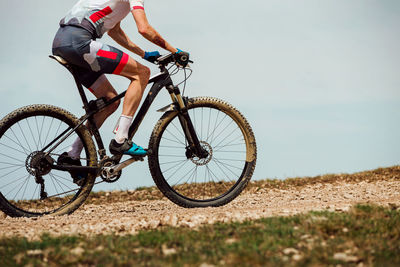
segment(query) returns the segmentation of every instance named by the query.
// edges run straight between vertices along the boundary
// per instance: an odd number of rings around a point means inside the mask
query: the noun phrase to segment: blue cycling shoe
[[[124,143],[120,144],[118,143],[113,139],[112,139],[109,146],[109,149],[112,154],[121,154],[133,156],[146,156],[147,154],[147,150],[137,145],[130,140],[126,139],[125,139]]]

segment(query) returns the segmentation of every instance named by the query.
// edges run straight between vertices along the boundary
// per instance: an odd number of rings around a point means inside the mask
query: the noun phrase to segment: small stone
[[[84,249],[80,247],[75,247],[77,248],[72,249],[70,252],[75,255],[79,257],[80,256],[84,253],[85,250]]]
[[[295,261],[299,261],[304,257],[302,255],[298,254],[294,254],[292,257],[293,260]]]
[[[232,244],[237,242],[237,239],[233,238],[228,238],[230,239],[226,239],[225,242],[227,244]]]
[[[345,233],[349,232],[348,228],[345,227],[341,230]]]
[[[335,253],[333,257],[336,260],[338,260],[346,262],[358,262],[358,257],[350,255],[348,255],[345,253]]]
[[[162,252],[165,256],[169,256],[177,253],[176,249],[174,248],[168,248],[164,243],[162,246]]]
[[[38,249],[36,250],[28,250],[26,254],[29,256],[38,256],[43,254],[43,251]]]
[[[297,249],[293,248],[285,248],[283,251],[283,252],[285,255],[294,254],[298,254],[299,252]]]

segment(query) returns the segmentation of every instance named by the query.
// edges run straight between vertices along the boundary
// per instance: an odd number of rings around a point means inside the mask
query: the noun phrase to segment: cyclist
[[[162,48],[178,55],[188,54],[170,45],[148,22],[144,8],[144,0],[80,0],[60,22],[60,27],[54,39],[52,49],[54,55],[60,56],[70,63],[77,66],[78,77],[81,83],[98,98],[103,97],[110,99],[118,95],[104,74],[114,74],[123,76],[131,80],[128,87],[123,104],[122,114],[119,119],[115,138],[110,141],[109,149],[112,154],[125,154],[133,156],[145,156],[148,151],[128,140],[128,131],[132,122],[133,116],[137,109],[150,76],[150,69],[136,61],[127,54],[116,48],[97,41],[105,32],[115,41],[124,48],[150,62],[154,63],[160,55],[159,51],[146,52],[131,41],[127,35],[121,28],[120,23],[129,13],[133,15],[138,31],[143,37]],[[79,157],[84,146],[78,137],[74,142],[68,152],[64,152],[58,159],[58,164],[64,164],[81,165]],[[119,107],[119,102],[115,102],[93,118],[99,128],[108,117]],[[74,182],[78,183],[84,176],[78,173],[71,172]]]

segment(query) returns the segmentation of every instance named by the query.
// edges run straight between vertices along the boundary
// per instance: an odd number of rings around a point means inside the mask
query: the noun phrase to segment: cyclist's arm
[[[173,53],[177,52],[177,49],[170,45],[168,42],[164,40],[160,34],[149,24],[145,13],[143,9],[132,9],[132,14],[135,20],[139,33],[148,40],[162,48],[167,50]]]
[[[140,47],[133,43],[122,29],[120,26],[120,23],[117,23],[115,27],[108,31],[108,35],[116,42],[123,47],[136,54],[143,58],[145,53]]]

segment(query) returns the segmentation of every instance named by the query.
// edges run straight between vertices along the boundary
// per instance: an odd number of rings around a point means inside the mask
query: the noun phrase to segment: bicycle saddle
[[[67,67],[68,69],[69,64],[66,60],[59,56],[49,55],[49,57],[55,60],[59,63],[65,67]]]

